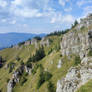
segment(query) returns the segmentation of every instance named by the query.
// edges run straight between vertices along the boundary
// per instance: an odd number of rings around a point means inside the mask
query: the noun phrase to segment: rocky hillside
[[[85,18],[83,20],[82,18],[80,23],[74,23],[76,24],[72,26],[72,28],[63,32],[61,32],[53,33],[41,39],[40,37],[35,37],[31,40],[28,40],[10,48],[7,48],[1,51],[0,52],[0,84],[0,92],[92,92],[92,87],[90,86],[92,83],[92,13]]]
[[[89,81],[91,78],[92,80],[92,16],[91,14],[87,16],[87,18],[81,20],[80,24],[79,24],[75,27],[69,32],[63,36],[61,44],[61,52],[64,57],[65,55],[69,58],[72,58],[72,54],[73,55],[77,56],[77,58],[75,58],[76,64],[76,66],[71,67],[68,71],[68,72],[65,77],[65,78],[62,79],[58,81],[57,86],[57,91],[55,92],[76,92],[78,88],[82,85],[83,85]],[[82,92],[87,92],[87,91],[81,91]],[[90,91],[88,91],[88,92],[91,92],[92,90]],[[79,58],[81,59],[78,59]]]

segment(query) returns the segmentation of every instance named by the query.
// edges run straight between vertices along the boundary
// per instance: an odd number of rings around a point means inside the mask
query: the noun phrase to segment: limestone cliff
[[[75,67],[71,67],[65,77],[65,78],[62,79],[57,82],[57,88],[56,92],[76,92],[76,91],[79,87],[87,82],[88,82],[88,80],[92,79],[92,67],[91,69],[92,63],[92,57],[90,56],[88,56],[89,51],[92,51],[92,30],[90,26],[92,26],[92,16],[91,13],[88,17],[87,15],[87,18],[81,20],[80,24],[79,24],[74,28],[66,34],[63,36],[61,44],[61,51],[63,56],[65,56],[65,55],[69,57],[72,55],[79,55],[81,59],[81,64]]]

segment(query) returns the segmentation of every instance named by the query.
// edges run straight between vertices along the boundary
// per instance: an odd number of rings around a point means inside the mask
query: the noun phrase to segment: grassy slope
[[[18,49],[18,50],[14,48],[9,48],[2,51],[0,51],[0,55],[8,61],[6,62],[7,64],[11,62],[17,63],[16,64],[16,69],[18,67],[20,63],[17,61],[16,62],[16,58],[15,60],[16,56],[18,56],[22,59],[20,60],[23,60],[25,63],[26,61],[30,54],[31,55],[35,50],[34,46],[30,46],[26,47],[21,48],[23,49]],[[3,92],[6,92],[7,79],[11,78],[12,73],[9,73],[9,69],[5,69],[4,67],[0,69],[0,90],[1,88]],[[30,48],[29,50],[28,52],[28,48]]]
[[[20,49],[12,48],[8,48],[1,51],[0,50],[0,54],[3,58],[7,60],[6,64],[11,63],[9,62],[13,62],[16,63],[15,68],[15,69],[20,65],[20,61],[19,62],[15,60],[17,59],[15,59],[17,55],[18,56],[22,59],[21,60],[23,60],[25,63],[29,57],[30,56],[34,53],[35,53],[35,49],[36,50],[34,46],[32,45],[28,45],[30,46],[24,46]],[[51,47],[45,47],[45,50],[46,56],[42,61],[38,62],[41,63],[44,67],[47,66],[47,62],[49,62],[49,61],[54,59],[54,62],[57,63],[57,62],[60,57],[59,53],[60,54],[59,50],[58,52],[54,52],[51,57],[51,55],[48,55],[49,50],[52,48],[53,50],[55,49],[58,44],[59,46],[60,40],[61,37],[53,36],[51,37],[47,37],[53,40],[53,43],[49,46]],[[1,73],[0,78],[0,89],[2,89],[2,92],[6,92],[7,80],[8,79],[10,79],[12,75],[12,73],[9,73],[9,69],[6,69],[4,68],[5,66],[4,67],[0,69],[0,75]],[[28,76],[28,80],[24,86],[22,87],[17,84],[18,86],[18,89],[16,85],[15,90],[17,92],[23,92],[23,87],[25,90],[25,88],[29,87],[29,84],[33,84],[35,85],[31,88],[28,88],[29,91],[27,91],[29,92],[34,89],[35,86],[36,88],[37,78],[39,77],[37,77],[39,74],[39,70],[34,76],[32,75]],[[54,69],[51,69],[51,73],[52,71]],[[22,91],[19,91],[20,90]]]
[[[92,80],[89,81],[89,82],[79,88],[77,92],[92,92]]]

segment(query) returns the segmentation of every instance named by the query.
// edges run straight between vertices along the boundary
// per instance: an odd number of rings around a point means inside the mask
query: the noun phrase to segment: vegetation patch
[[[81,61],[80,56],[75,56],[74,65],[76,66],[81,63]]]
[[[52,76],[53,75],[46,71],[41,70],[43,69],[41,68],[38,81],[37,84],[37,89],[39,89],[44,82],[49,81],[49,80]]]
[[[88,53],[88,56],[92,56],[92,51],[91,49]]]
[[[55,92],[55,88],[53,83],[50,81],[49,80],[47,86],[48,92]]]
[[[36,51],[35,55],[33,55],[33,56],[29,58],[27,62],[36,62],[40,60],[45,57],[45,55],[44,48],[42,47],[37,50]]]

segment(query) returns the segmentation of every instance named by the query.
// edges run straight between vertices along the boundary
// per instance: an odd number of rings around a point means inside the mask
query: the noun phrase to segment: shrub
[[[33,76],[36,72],[39,66],[37,63],[32,70],[32,71]]]
[[[43,74],[43,72],[41,72],[39,76],[39,79],[37,83],[37,89],[41,88],[40,87],[45,81]]]
[[[10,64],[9,62],[9,72],[10,74],[13,70],[15,66],[15,63],[11,62]]]
[[[27,80],[25,77],[22,77],[20,81],[20,84],[22,87]]]
[[[52,76],[49,72],[41,71],[40,76],[39,74],[39,79],[37,85],[37,89],[39,89],[42,84],[50,79]]]
[[[47,87],[48,91],[49,92],[55,92],[55,88],[51,81],[48,81]]]
[[[20,65],[24,65],[24,62],[22,61],[21,60]]]
[[[32,68],[32,66],[31,62],[27,62],[26,65],[27,67]]]
[[[7,83],[11,80],[8,78],[7,81]]]
[[[18,43],[18,46],[24,45],[25,43],[26,42],[22,42]]]
[[[48,72],[44,72],[43,76],[44,76],[45,81],[47,81],[53,76]]]
[[[27,72],[24,72],[24,75],[25,77],[29,75],[28,74]]]
[[[75,56],[75,61],[74,65],[77,65],[81,63],[81,61],[80,56]]]
[[[72,26],[73,29],[78,23],[78,21],[76,19],[74,23]]]
[[[17,56],[16,59],[18,61],[20,61],[20,57]]]
[[[91,49],[88,53],[88,56],[92,56],[92,51]]]
[[[52,48],[51,48],[48,53],[48,55],[53,51]]]
[[[40,49],[36,51],[35,55],[33,55],[33,56],[29,58],[27,62],[36,62],[40,60],[44,57],[45,57],[45,54],[43,46],[42,48],[38,48]]]

